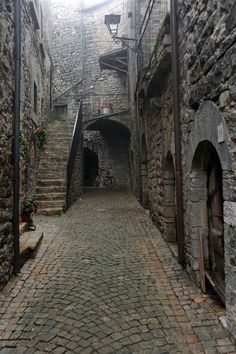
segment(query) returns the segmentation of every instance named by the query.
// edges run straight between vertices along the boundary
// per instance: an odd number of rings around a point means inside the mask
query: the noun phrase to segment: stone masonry
[[[39,159],[40,153],[39,144],[35,132],[38,126],[42,126],[50,104],[50,60],[48,54],[48,22],[50,11],[46,0],[40,6],[36,0],[38,7],[30,8],[29,1],[23,0],[21,5],[22,21],[22,51],[21,96],[20,137],[20,183],[21,201],[30,195],[32,196],[35,192]],[[15,77],[14,72],[15,63],[14,58],[15,43],[14,32],[14,2],[3,0],[0,5],[0,124],[1,128],[0,148],[1,152],[0,157],[0,273],[0,289],[8,281],[13,269],[13,242],[11,233],[12,221],[12,191],[13,181],[12,158],[12,139],[13,117],[14,106],[13,102]],[[47,12],[48,17],[44,16]]]
[[[8,280],[12,272],[13,244],[11,229],[12,225],[10,221],[12,217],[12,158],[11,153],[12,131],[13,109],[14,74],[14,33],[13,18],[14,14],[13,9],[13,1],[2,1],[0,5],[0,138],[0,221],[0,291]]]
[[[205,264],[206,269],[211,261],[209,241],[210,223],[207,208],[208,169],[207,168],[212,150],[218,156],[222,170],[223,205],[223,233],[225,280],[225,298],[229,330],[235,337],[235,310],[236,282],[234,269],[235,265],[235,200],[234,196],[235,176],[235,74],[235,12],[236,6],[233,1],[178,1],[179,17],[179,40],[181,77],[180,81],[182,145],[184,200],[185,244],[186,267],[190,276],[200,287],[199,250],[198,238],[201,234],[204,240]],[[135,127],[139,134],[139,157],[140,179],[138,180],[141,191],[140,197],[143,204],[149,207],[153,220],[168,241],[176,241],[175,234],[175,155],[173,121],[170,44],[168,16],[157,34],[154,51],[147,69],[144,62],[138,57],[137,67],[140,73],[135,83],[130,77],[131,89],[131,97],[138,87],[138,94],[134,106],[138,104],[138,113]],[[135,60],[131,53],[130,63],[135,67]],[[141,6],[141,16],[145,12]]]
[[[39,148],[38,140],[35,131],[38,127],[45,127],[45,122],[50,106],[50,73],[51,63],[49,53],[49,34],[48,30],[50,15],[50,10],[49,3],[46,1],[36,7],[37,24],[35,21],[28,1],[22,1],[22,69],[21,92],[21,199],[25,198],[36,193],[35,192],[40,154],[41,152]]]
[[[202,178],[194,181],[191,173],[193,169],[194,154],[201,141],[208,141],[213,145],[219,157],[223,172],[224,228],[226,303],[229,330],[236,336],[235,310],[236,287],[235,268],[235,217],[236,207],[234,194],[236,161],[235,154],[235,129],[236,107],[235,95],[236,65],[235,60],[236,42],[236,26],[235,17],[236,5],[234,1],[199,1],[195,2],[187,1],[179,1],[180,29],[179,35],[181,39],[180,47],[181,73],[182,106],[181,114],[182,122],[185,205],[186,212],[185,217],[187,264],[196,275],[199,269],[196,265],[196,260],[198,253],[194,244],[194,231],[204,230],[207,225],[202,214],[204,197],[201,193]],[[193,200],[190,196],[196,194],[193,190],[193,183],[198,183],[198,200]],[[219,129],[222,125],[223,129],[223,138],[219,139]],[[195,214],[194,218],[191,217],[191,212]]]

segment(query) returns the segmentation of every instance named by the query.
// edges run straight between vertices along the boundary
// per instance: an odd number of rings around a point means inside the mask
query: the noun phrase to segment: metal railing
[[[81,135],[82,127],[82,102],[80,102],[80,105],[77,114],[74,126],[72,135],[72,139],[70,149],[68,162],[67,167],[67,197],[66,208],[70,207],[69,206],[69,199],[74,169],[77,156],[78,148],[79,147],[82,134]]]

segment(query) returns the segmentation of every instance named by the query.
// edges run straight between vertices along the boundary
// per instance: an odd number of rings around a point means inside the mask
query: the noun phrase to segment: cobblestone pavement
[[[19,277],[11,280],[0,296],[0,310],[1,314],[0,329],[1,336],[0,353],[38,353],[79,353],[83,354],[96,353],[103,354],[114,353],[121,354],[196,353],[236,353],[236,349],[217,320],[223,313],[221,306],[211,298],[201,294],[178,264],[169,247],[163,240],[160,234],[152,224],[147,214],[139,205],[131,194],[111,191],[90,191],[62,217],[40,219],[50,237],[44,239],[36,259],[26,262]]]

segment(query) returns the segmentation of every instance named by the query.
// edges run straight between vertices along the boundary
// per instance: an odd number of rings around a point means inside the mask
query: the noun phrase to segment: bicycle
[[[94,183],[94,187],[103,187],[108,188],[110,189],[114,187],[116,183],[115,178],[114,176],[110,175],[109,176],[109,172],[107,175],[103,176],[100,174],[95,178]]]

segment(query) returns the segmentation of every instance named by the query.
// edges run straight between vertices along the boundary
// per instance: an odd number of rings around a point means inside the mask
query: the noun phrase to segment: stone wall
[[[50,109],[50,90],[51,63],[49,55],[49,35],[48,30],[50,18],[50,10],[48,1],[44,1],[37,10],[38,22],[40,28],[37,29],[37,25],[33,19],[31,10],[27,1],[22,1],[22,69],[21,92],[21,159],[20,163],[21,169],[21,197],[24,198],[35,193],[39,161],[41,152],[39,148],[39,144],[35,130],[40,126],[45,126],[47,115]]]
[[[29,6],[29,2],[23,0],[21,8],[22,14],[22,62],[21,85],[20,146],[21,155],[20,158],[20,184],[21,200],[26,197],[35,193],[38,166],[40,155],[39,144],[35,132],[36,128],[43,125],[50,104],[50,62],[48,54],[49,50],[46,31],[49,19],[45,14],[49,15],[48,1],[44,1],[42,5],[37,8],[38,23],[36,23]],[[13,102],[15,77],[14,76],[14,68],[15,64],[14,59],[15,42],[14,35],[14,13],[13,2],[3,0],[0,5],[0,35],[1,39],[0,43],[0,107],[1,133],[0,148],[1,152],[0,157],[0,271],[0,288],[6,283],[12,273],[13,253],[13,242],[11,233],[12,213],[12,187],[13,183],[12,166],[12,128],[14,107]],[[45,29],[41,28],[45,23]]]
[[[144,206],[149,208],[153,220],[157,226],[163,233],[167,241],[175,241],[175,200],[174,143],[173,110],[170,52],[170,20],[167,15],[158,33],[153,56],[152,63],[148,69],[148,73],[139,85],[138,97],[139,119],[140,145],[141,183],[141,201]]]
[[[99,6],[91,7],[84,6],[82,13],[83,23],[83,64],[84,80],[83,84],[84,90],[83,94],[84,106],[84,120],[90,119],[94,116],[99,114],[99,110],[104,106],[111,105],[112,112],[118,112],[128,108],[127,83],[126,75],[114,70],[105,70],[101,71],[99,64],[99,57],[112,51],[121,48],[121,44],[115,44],[110,35],[109,31],[104,23],[105,15],[112,13],[121,15],[121,23],[119,26],[119,34],[120,36],[124,35],[125,11],[123,1],[113,1],[105,2]]]
[[[13,110],[14,75],[14,16],[13,1],[3,0],[0,4],[0,291],[8,280],[12,272],[13,254],[12,222],[12,175],[13,171],[12,166],[12,132]]]
[[[53,97],[54,101],[59,101],[64,98],[63,94],[69,91],[70,94],[76,93],[80,85],[79,83],[83,77],[82,44],[83,46],[82,29],[81,6],[81,1],[70,1],[70,4],[63,0],[53,0],[51,8],[52,10],[52,26],[51,41],[53,65]]]
[[[209,245],[209,224],[207,206],[208,170],[212,154],[218,155],[222,171],[224,234],[223,233],[225,278],[225,297],[229,329],[235,337],[235,307],[236,285],[235,272],[235,201],[235,138],[236,98],[235,93],[236,65],[235,61],[236,39],[236,24],[235,19],[236,5],[234,1],[179,1],[179,39],[181,76],[180,80],[182,148],[184,200],[185,248],[187,270],[194,281],[200,285],[199,252],[199,235],[203,237],[205,256],[205,267],[209,267],[210,262]],[[137,92],[136,101],[137,112],[133,127],[139,138],[139,154],[134,140],[132,146],[136,155],[136,177],[139,170],[140,196],[143,206],[148,206],[155,222],[162,231],[167,241],[175,241],[175,180],[173,116],[170,63],[170,50],[165,54],[163,49],[170,44],[170,39],[163,31],[163,26],[158,33],[152,58],[147,71],[141,54],[141,60],[136,64],[134,55],[130,51],[130,76],[129,80],[131,96]],[[137,19],[130,28],[130,34],[138,33],[140,24],[147,2],[141,0],[139,11],[134,1],[129,1],[130,7]],[[135,77],[135,70],[138,66],[139,75]]]
[[[182,105],[181,110],[183,147],[184,187],[186,245],[187,267],[191,275],[199,283],[199,267],[196,232],[201,232],[205,238],[206,252],[207,258],[207,241],[204,230],[209,225],[204,210],[204,189],[202,185],[204,179],[193,177],[194,159],[196,150],[201,142],[206,141],[213,146],[219,157],[223,172],[224,230],[226,301],[229,329],[235,336],[235,305],[236,291],[235,264],[236,252],[233,246],[235,241],[235,197],[234,188],[236,180],[235,175],[236,160],[235,151],[235,130],[236,108],[235,86],[236,76],[236,23],[235,19],[236,5],[233,0],[225,1],[179,1],[180,27],[180,48]],[[198,200],[192,200],[194,191],[192,188],[198,188]],[[200,168],[194,172],[204,173],[204,168]]]

